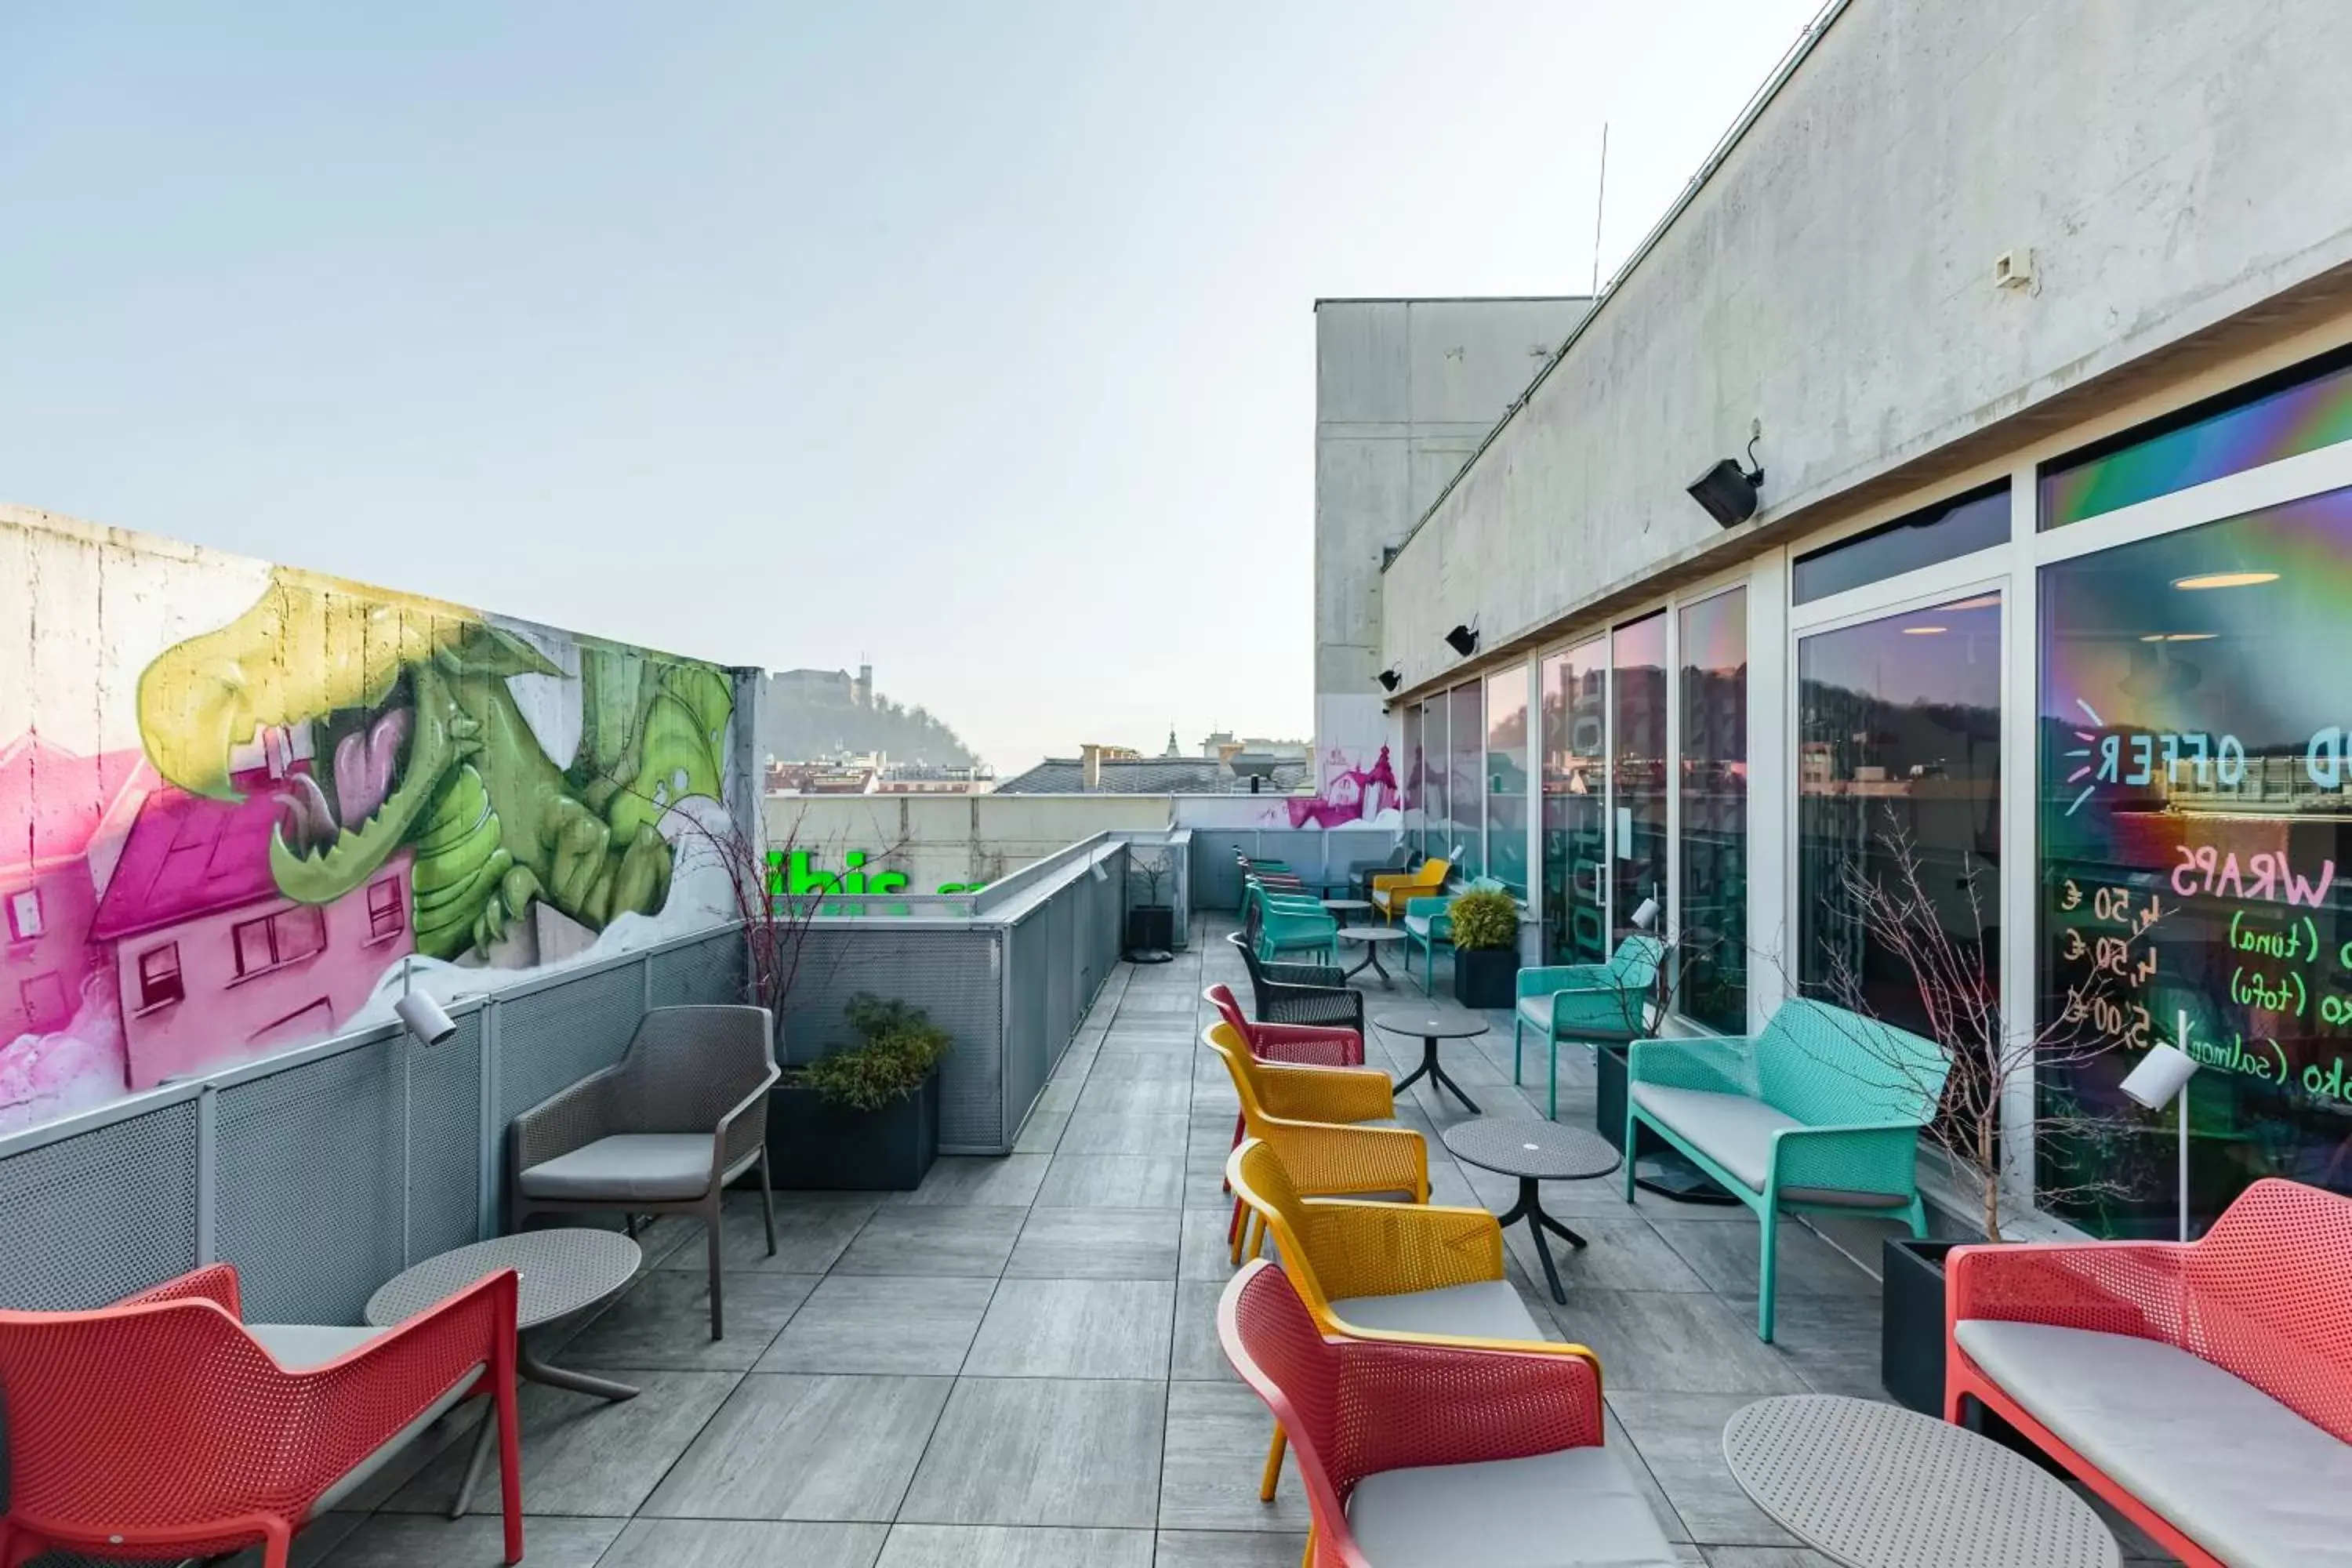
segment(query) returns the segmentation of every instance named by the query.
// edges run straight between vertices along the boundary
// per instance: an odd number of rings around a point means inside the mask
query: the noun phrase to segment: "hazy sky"
[[[1209,729],[1301,735],[1311,726],[1312,301],[1317,296],[1582,292],[1591,279],[1599,128],[1611,122],[1604,275],[1637,244],[1814,11],[1819,0],[1622,0],[1288,4],[79,5],[0,1],[0,497],[733,663],[839,667],[870,656],[886,695],[929,705],[1006,772],[1093,739],[1159,748],[1172,721],[1188,748]]]

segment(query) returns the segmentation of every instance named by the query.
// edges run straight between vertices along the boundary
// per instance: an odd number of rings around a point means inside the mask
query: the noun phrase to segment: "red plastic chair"
[[[2264,1177],[2242,1193],[2201,1239],[2192,1243],[2125,1242],[1980,1246],[1955,1248],[1948,1261],[1947,1420],[1959,1421],[1970,1399],[1999,1415],[2185,1563],[2224,1568],[2158,1511],[2162,1500],[2138,1499],[2048,1430],[1967,1355],[1956,1338],[1959,1322],[1971,1319],[2028,1322],[2132,1336],[2170,1345],[2234,1374],[2340,1440],[2352,1443],[2352,1198],[2289,1181]]]
[[[1228,986],[1221,983],[1207,987],[1202,994],[1239,1034],[1257,1059],[1278,1063],[1333,1067],[1359,1067],[1364,1064],[1363,1037],[1354,1029],[1333,1026],[1261,1023],[1249,1019]],[[1229,1230],[1229,1240],[1237,1237],[1245,1215],[1237,1200]],[[1245,1120],[1238,1110],[1233,1147],[1238,1147],[1245,1135]]]
[[[242,1325],[236,1271],[225,1263],[197,1270],[98,1310],[51,1313],[0,1310],[0,1380],[13,1483],[0,1530],[0,1568],[15,1568],[52,1547],[102,1558],[210,1557],[261,1544],[265,1568],[287,1568],[292,1537],[352,1474],[425,1422],[453,1391],[493,1396],[499,1439],[507,1563],[523,1558],[515,1378],[518,1277],[510,1268],[494,1273],[333,1361],[295,1372],[282,1367]]]
[[[1297,1457],[1313,1521],[1304,1568],[1373,1568],[1350,1532],[1346,1510],[1349,1496],[1363,1478],[1388,1470],[1525,1458],[1603,1444],[1603,1414],[1598,1373],[1583,1357],[1388,1342],[1325,1336],[1281,1269],[1262,1258],[1244,1266],[1220,1300],[1218,1327],[1224,1352],[1241,1376],[1269,1406]]]

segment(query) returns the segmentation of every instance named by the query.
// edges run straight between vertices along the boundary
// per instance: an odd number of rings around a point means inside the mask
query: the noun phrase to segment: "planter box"
[[[1738,1201],[1646,1124],[1636,1124],[1636,1149],[1630,1157],[1637,1163],[1637,1184],[1644,1191],[1678,1202],[1715,1205],[1734,1205]],[[1597,1080],[1595,1102],[1595,1130],[1622,1154],[1626,1113],[1627,1084],[1627,1044],[1623,1042],[1600,1043],[1596,1054]]]
[[[1519,956],[1514,948],[1467,950],[1456,948],[1454,953],[1454,994],[1463,1006],[1476,1009],[1512,1009],[1516,1005],[1516,978],[1519,966]]]
[[[1171,905],[1144,905],[1130,908],[1126,914],[1125,949],[1130,952],[1149,951],[1171,952],[1175,944],[1175,911]]]
[[[1947,1359],[1945,1259],[1958,1242],[1912,1239],[1907,1237],[1889,1237],[1883,1242],[1882,1380],[1890,1396],[1909,1408],[1938,1418],[1942,1417]]]
[[[935,1070],[913,1095],[874,1111],[861,1111],[826,1100],[814,1090],[784,1080],[771,1094],[767,1136],[772,1181],[786,1189],[909,1191],[919,1186],[936,1158],[939,1145],[940,1076]]]

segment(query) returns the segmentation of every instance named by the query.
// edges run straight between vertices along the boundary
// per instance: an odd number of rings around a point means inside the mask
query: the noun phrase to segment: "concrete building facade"
[[[2352,57],[2352,12],[2321,0],[2232,6],[1992,0],[1969,6],[1832,4],[1520,400],[1408,522],[1366,586],[1359,540],[1333,529],[1318,558],[1318,715],[1382,698],[1414,842],[1521,886],[1548,958],[1603,957],[1654,898],[1688,964],[1677,1027],[1745,1032],[1793,993],[1845,993],[1909,1023],[1917,990],[1850,894],[1915,870],[1929,923],[1974,963],[2014,1040],[2083,1018],[2075,1044],[2014,1081],[2001,1109],[2010,1186],[2046,1220],[2101,1234],[2192,1234],[2265,1172],[2352,1188],[2343,1111],[2352,955],[2352,834],[2331,671],[2352,658],[2352,172],[2336,154],[2352,125],[2333,63]],[[2150,1114],[2116,1092],[2125,1070],[2164,1041],[2205,1065],[2177,1107]],[[1723,528],[1685,487],[1752,443],[1760,506]],[[2050,1130],[2087,1116],[2116,1142],[2123,1190],[2087,1197],[2067,1177],[2084,1151]],[[2252,964],[2231,941],[2301,920],[2306,939]],[[1318,425],[1318,543],[1346,461]],[[2196,1127],[2181,1205],[2174,1118]],[[1466,657],[1444,639],[1459,624],[1479,634]]]

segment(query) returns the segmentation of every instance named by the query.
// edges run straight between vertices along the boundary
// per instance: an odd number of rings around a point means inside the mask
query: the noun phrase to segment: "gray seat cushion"
[[[2352,1447],[2231,1373],[2170,1345],[2133,1337],[2032,1323],[1964,1320],[1955,1328],[1958,1345],[1997,1384],[2052,1433],[2219,1559],[2242,1568],[2352,1564]]]
[[[1679,1561],[1631,1475],[1613,1452],[1604,1447],[1584,1447],[1517,1459],[1389,1471],[1368,1476],[1357,1485],[1347,1505],[1349,1523],[1366,1558],[1381,1568],[1675,1568]]]
[[[1425,914],[1407,915],[1403,922],[1408,931],[1415,935],[1425,939],[1430,936],[1432,929],[1432,917]]]
[[[392,1330],[385,1328],[320,1325],[248,1324],[246,1331],[285,1369],[297,1372],[327,1364]],[[317,1500],[306,1517],[314,1519],[331,1510],[380,1471],[396,1455],[471,1392],[482,1369],[479,1363],[469,1369],[407,1424],[344,1474]]]
[[[1545,1337],[1511,1285],[1506,1280],[1490,1280],[1390,1295],[1349,1298],[1332,1301],[1332,1309],[1340,1319],[1356,1327],[1395,1331],[1522,1341],[1540,1341]]]
[[[707,1133],[614,1134],[523,1171],[518,1180],[522,1192],[530,1197],[579,1200],[628,1199],[682,1202],[705,1195],[712,1178],[713,1137]]]
[[[1517,1005],[1517,1016],[1542,1035],[1549,1035],[1552,1025],[1555,997],[1551,994],[1538,994],[1518,999]]]
[[[1634,1103],[1713,1159],[1753,1193],[1761,1194],[1769,1172],[1774,1132],[1783,1129],[1801,1128],[1806,1124],[1760,1100],[1745,1096],[1637,1082],[1629,1090]],[[1909,1196],[1830,1189],[1784,1186],[1779,1194],[1783,1201],[1858,1207],[1905,1207]]]

